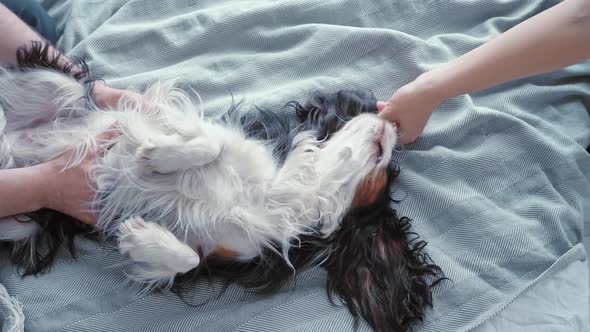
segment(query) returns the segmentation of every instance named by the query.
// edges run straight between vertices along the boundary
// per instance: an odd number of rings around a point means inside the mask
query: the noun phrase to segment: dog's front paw
[[[142,263],[141,271],[144,271],[145,279],[170,278],[179,273],[184,273],[196,267],[200,264],[200,257],[193,249],[179,240],[169,231],[154,223],[146,222],[141,217],[134,217],[127,220],[120,225],[118,231],[118,239],[120,252],[127,255],[136,263]]]

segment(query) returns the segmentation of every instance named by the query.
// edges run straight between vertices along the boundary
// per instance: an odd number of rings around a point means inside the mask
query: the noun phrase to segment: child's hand
[[[434,84],[423,75],[414,81],[398,89],[387,102],[378,102],[377,105],[379,115],[394,123],[398,127],[399,139],[400,143],[405,144],[413,142],[422,132],[431,114],[436,107],[444,101],[443,94],[437,91]]]

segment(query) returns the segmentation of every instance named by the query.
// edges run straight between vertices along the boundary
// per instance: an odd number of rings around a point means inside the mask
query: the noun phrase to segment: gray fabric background
[[[230,93],[246,101],[245,107],[261,106],[276,107],[291,99],[303,101],[309,92],[318,89],[330,91],[346,88],[371,89],[381,100],[419,74],[472,49],[501,32],[557,2],[553,1],[454,0],[384,1],[333,0],[329,1],[295,0],[284,1],[256,0],[107,0],[47,1],[43,2],[58,19],[58,26],[63,35],[57,44],[71,55],[84,56],[95,73],[116,87],[142,89],[155,80],[177,78],[200,93],[209,112],[220,112],[230,104]],[[429,253],[453,281],[434,289],[434,307],[418,331],[466,331],[498,312],[533,283],[576,259],[584,259],[583,222],[590,218],[590,157],[584,150],[590,142],[589,92],[590,63],[586,62],[552,73],[512,82],[486,91],[449,100],[436,111],[419,141],[394,154],[403,171],[393,196],[404,200],[397,206],[402,213],[414,219],[415,231],[429,241]],[[126,285],[120,257],[115,251],[81,240],[82,256],[76,262],[64,256],[48,275],[20,280],[4,261],[0,270],[0,282],[24,304],[27,331],[348,331],[352,321],[345,308],[330,305],[324,292],[322,271],[310,270],[298,277],[295,285],[269,297],[258,297],[232,285],[223,296],[216,298],[219,285],[197,284],[184,300],[201,306],[191,307],[169,292],[134,298],[132,289]]]

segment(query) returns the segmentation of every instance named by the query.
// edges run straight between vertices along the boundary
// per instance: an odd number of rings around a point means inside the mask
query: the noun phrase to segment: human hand
[[[107,86],[104,82],[100,81],[96,81],[92,90],[92,98],[94,102],[97,107],[102,109],[116,106],[121,98],[126,97],[131,98],[135,100],[142,100],[141,96],[134,92],[127,90],[118,89]]]
[[[41,202],[42,207],[58,211],[71,216],[85,223],[90,224],[96,223],[96,217],[88,209],[87,203],[93,200],[96,190],[88,180],[88,175],[90,171],[95,157],[102,155],[107,149],[108,142],[114,138],[117,134],[114,130],[110,129],[96,138],[97,145],[94,150],[89,152],[85,158],[80,163],[73,167],[67,168],[75,151],[70,150],[50,161],[39,165],[39,177],[42,183]],[[92,91],[92,98],[96,106],[100,108],[115,107],[121,98],[127,97],[143,101],[140,95],[130,91],[112,88],[100,81],[96,81]]]
[[[380,116],[395,124],[398,129],[400,143],[405,144],[413,142],[422,132],[434,109],[445,100],[444,93],[438,89],[435,83],[429,79],[426,75],[422,75],[412,82],[398,89],[387,102],[377,101],[377,108]]]
[[[80,163],[73,167],[66,168],[75,152],[74,150],[70,150],[50,161],[39,165],[41,182],[42,198],[42,207],[58,211],[71,216],[87,224],[96,224],[96,217],[89,211],[86,204],[94,199],[95,191],[94,184],[89,183],[88,175],[92,167],[95,158],[103,154],[108,150],[109,142],[119,134],[112,128],[95,138],[98,145],[91,151],[87,155]]]

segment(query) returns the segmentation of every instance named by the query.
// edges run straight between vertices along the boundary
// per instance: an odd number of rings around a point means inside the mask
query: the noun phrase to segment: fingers
[[[386,118],[389,121],[393,124],[393,126],[399,129],[400,128],[399,121],[396,119],[392,119],[391,116],[391,110],[390,110],[383,112],[389,105],[387,102],[378,101],[376,105],[379,116]]]
[[[409,134],[402,132],[401,133],[399,137],[399,142],[402,144],[406,144],[413,143],[417,138],[418,137],[414,135],[410,136]]]
[[[118,129],[116,125],[112,125],[106,130],[102,133],[97,136],[96,139],[98,141],[109,141],[119,136],[120,135],[120,131]]]
[[[79,215],[75,215],[74,217],[85,224],[89,225],[93,225],[96,224],[96,216],[91,213],[87,212],[85,212]]]
[[[117,107],[121,104],[128,104],[128,107],[135,110],[150,110],[152,106],[149,101],[145,99],[142,95],[134,91],[118,89],[107,86],[104,82],[96,81],[92,93],[92,97],[95,104],[98,108],[104,109],[108,108],[112,110],[123,110],[127,107]]]
[[[393,124],[396,129],[398,137],[398,143],[403,144],[407,144],[412,143],[417,139],[417,135],[413,134],[413,133],[410,128],[405,127],[398,122],[396,121],[392,121]]]
[[[103,155],[111,148],[114,143],[113,140],[121,134],[116,124],[114,124],[106,130],[95,138],[96,144],[95,154]]]

